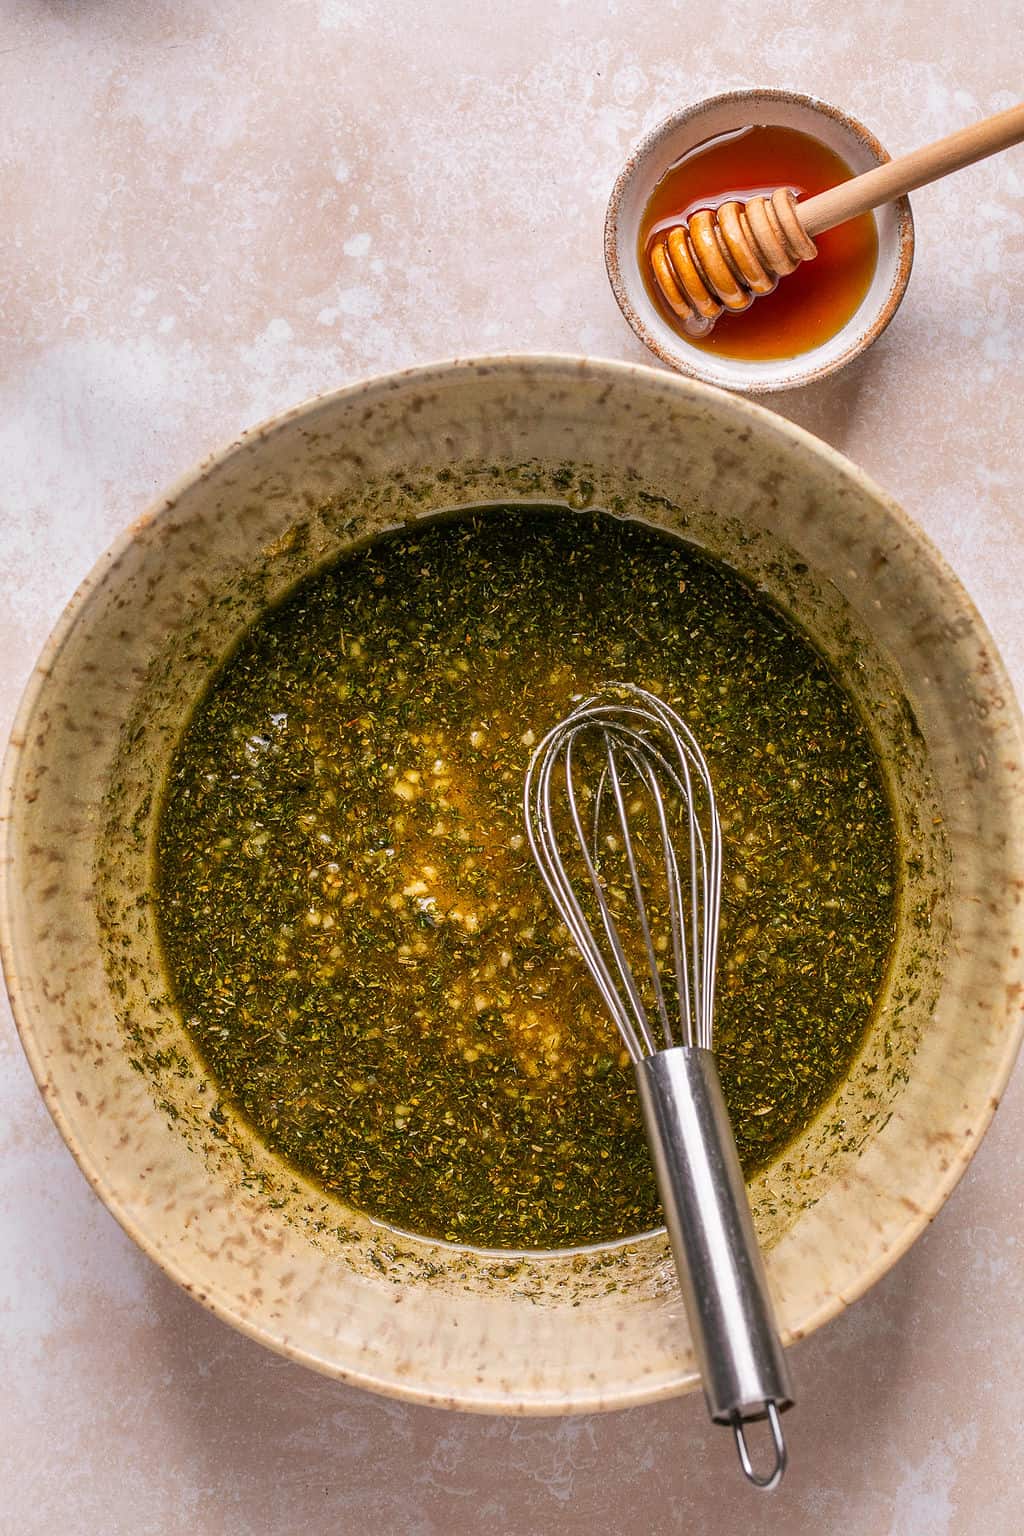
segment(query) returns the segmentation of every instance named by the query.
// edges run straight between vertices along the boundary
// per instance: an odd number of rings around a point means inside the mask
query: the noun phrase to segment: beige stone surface
[[[5,732],[33,657],[72,589],[110,539],[180,470],[254,420],[321,389],[418,360],[488,350],[557,349],[642,359],[603,279],[601,229],[606,192],[631,142],[680,102],[739,85],[783,85],[816,93],[851,110],[897,151],[1015,101],[1024,61],[1016,0],[986,0],[969,20],[955,0],[692,4],[370,4],[365,0],[2,1],[0,11],[0,729]],[[924,1238],[868,1298],[793,1353],[801,1403],[788,1418],[793,1464],[782,1493],[766,1501],[740,1486],[727,1436],[708,1428],[698,1398],[599,1418],[541,1421],[482,1420],[411,1408],[328,1382],[272,1356],[204,1314],[133,1248],[86,1187],[42,1108],[5,1012],[0,1060],[0,1533],[321,1533],[770,1532],[945,1536],[1021,1530],[1022,1206],[1024,1099],[1018,1079],[963,1184]],[[872,472],[929,531],[965,579],[1024,688],[1020,407],[1024,334],[1024,149],[916,194],[918,261],[904,309],[877,347],[844,375],[778,405]],[[971,245],[951,249],[952,231],[971,229]]]

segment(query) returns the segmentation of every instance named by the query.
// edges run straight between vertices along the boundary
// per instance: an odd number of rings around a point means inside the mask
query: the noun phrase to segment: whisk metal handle
[[[744,1473],[760,1487],[776,1487],[785,1468],[786,1453],[777,1414],[793,1402],[790,1378],[773,1311],[739,1161],[712,1051],[682,1046],[661,1051],[636,1061],[635,1070],[660,1194],[711,1419],[733,1427]],[[748,1421],[769,1418],[776,1460],[770,1474],[758,1476],[751,1465],[743,1428]]]

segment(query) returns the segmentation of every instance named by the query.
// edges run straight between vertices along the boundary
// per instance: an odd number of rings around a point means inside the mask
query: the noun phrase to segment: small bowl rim
[[[659,360],[674,371],[733,393],[765,395],[805,387],[837,372],[866,351],[887,329],[904,298],[911,274],[915,250],[915,235],[912,209],[907,195],[892,201],[897,217],[898,251],[895,277],[883,304],[867,331],[853,340],[847,349],[831,361],[791,372],[787,378],[773,380],[752,376],[742,382],[726,382],[701,365],[702,352],[681,342],[678,352],[664,343],[649,329],[646,318],[633,303],[623,278],[619,252],[619,214],[624,194],[631,186],[642,163],[669,134],[709,109],[749,102],[788,103],[833,120],[858,137],[880,165],[893,158],[874,133],[851,114],[814,95],[777,87],[763,88],[739,88],[699,99],[660,120],[631,150],[614,183],[607,206],[604,229],[604,257],[608,279],[619,308],[635,335]],[[816,347],[780,363],[814,358]]]

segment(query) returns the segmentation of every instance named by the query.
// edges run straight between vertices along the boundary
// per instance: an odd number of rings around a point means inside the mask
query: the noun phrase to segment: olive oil
[[[755,1171],[805,1125],[845,1073],[871,1012],[893,930],[895,847],[886,797],[866,727],[807,639],[734,575],[673,538],[600,514],[508,508],[415,528],[365,547],[309,580],[254,626],[214,678],[177,746],[162,807],[155,895],[168,968],[184,1018],[214,1079],[272,1149],[350,1205],[398,1228],[488,1247],[544,1249],[637,1234],[661,1222],[630,1066],[567,934],[560,928],[525,842],[520,796],[532,745],[581,692],[609,679],[634,680],[672,700],[698,736],[711,768],[724,829],[724,879],[716,1033],[719,1068],[745,1169]]]

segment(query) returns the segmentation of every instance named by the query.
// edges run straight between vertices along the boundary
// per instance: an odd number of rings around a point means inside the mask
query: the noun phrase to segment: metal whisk
[[[786,1454],[779,1414],[792,1403],[791,1387],[711,1045],[722,861],[719,819],[708,769],[695,737],[677,713],[655,695],[633,685],[611,684],[582,702],[538,744],[528,769],[524,796],[529,843],[557,910],[588,967],[634,1066],[658,1186],[711,1419],[732,1426],[743,1472],[759,1488],[776,1488],[785,1470]],[[768,1418],[775,1461],[767,1475],[755,1473],[744,1429],[748,1422]],[[631,898],[635,919],[629,931],[621,928],[618,912]]]

